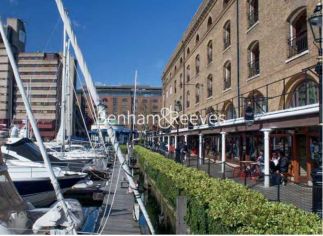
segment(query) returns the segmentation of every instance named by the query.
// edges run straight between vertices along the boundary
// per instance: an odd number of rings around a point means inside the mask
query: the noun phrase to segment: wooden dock
[[[112,208],[110,216],[107,223],[104,228],[102,234],[115,234],[119,235],[132,234],[141,234],[140,228],[138,222],[134,221],[132,213],[133,209],[134,201],[134,197],[133,193],[128,193],[128,188],[122,188],[122,183],[126,177],[124,172],[121,169],[120,177],[118,183],[117,183],[117,177],[120,163],[118,163],[115,167],[114,173],[114,177],[112,181],[112,187],[110,195],[109,203],[111,203],[116,184],[117,184],[117,187],[115,199]],[[106,205],[108,198],[108,193],[104,200],[104,205]],[[110,186],[107,186],[107,192]],[[108,210],[107,212],[106,216],[108,214]]]

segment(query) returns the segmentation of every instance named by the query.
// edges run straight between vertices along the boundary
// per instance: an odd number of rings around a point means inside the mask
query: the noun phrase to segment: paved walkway
[[[280,198],[281,202],[292,204],[306,211],[311,211],[312,205],[312,187],[305,185],[301,185],[288,182],[286,186],[280,185],[279,194],[278,193],[278,186],[272,186],[268,188],[264,187],[263,179],[252,180],[249,176],[246,180],[246,184],[249,188],[259,192],[263,194],[268,200],[272,201],[276,201]],[[221,163],[215,163],[210,160],[210,165],[207,158],[202,165],[200,160],[197,166],[197,159],[193,157],[184,161],[184,165],[203,170],[208,173],[211,177],[223,178],[223,174],[221,171]],[[245,177],[233,177],[233,168],[226,165],[225,176],[226,178],[231,179],[241,184],[245,184]]]
[[[114,203],[112,207],[111,214],[105,227],[102,234],[107,234],[122,235],[129,234],[133,235],[137,234],[141,234],[138,222],[134,221],[132,214],[134,202],[134,197],[132,193],[128,193],[128,187],[123,188],[121,182],[125,179],[125,175],[122,169],[118,183],[116,177],[117,177],[119,166],[119,164],[116,164],[114,178],[112,181],[112,190],[114,190],[117,183],[117,188]],[[108,193],[105,197],[103,205],[107,204]],[[111,202],[113,195],[113,191],[110,195],[109,204]],[[129,184],[123,184],[126,186]],[[107,189],[108,192],[108,186]]]

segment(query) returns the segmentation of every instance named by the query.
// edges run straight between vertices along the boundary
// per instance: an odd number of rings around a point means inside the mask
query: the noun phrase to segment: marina
[[[123,134],[122,139],[117,139],[117,132],[105,117],[105,107],[100,104],[92,79],[83,58],[82,53],[78,45],[68,17],[61,0],[56,0],[57,8],[64,24],[62,76],[61,117],[60,127],[55,140],[44,143],[32,111],[29,96],[31,92],[29,86],[26,94],[2,21],[0,20],[1,37],[13,71],[15,80],[23,101],[27,116],[24,126],[19,128],[15,125],[9,130],[1,131],[1,154],[0,158],[1,168],[1,195],[0,234],[18,233],[65,234],[74,234],[78,233],[89,234],[115,234],[125,234],[129,233],[140,234],[139,225],[139,214],[149,224],[149,218],[135,185],[131,175],[122,173],[120,178],[120,171],[131,172],[126,161],[120,150],[118,141],[129,140],[127,129],[122,127]],[[70,44],[73,49],[93,100],[97,108],[96,122],[93,129],[97,136],[94,143],[86,129],[88,140],[82,143],[73,143],[69,133],[72,121],[65,114],[71,114],[71,107],[68,102],[68,94],[65,90],[70,84]],[[127,185],[132,191],[128,193],[122,186],[122,183]],[[137,204],[136,213],[138,219],[133,218],[135,206],[135,198]],[[10,204],[13,200],[20,203],[15,206]],[[32,130],[33,140],[29,138]],[[101,130],[105,130],[104,138]],[[153,234],[153,230],[150,223],[150,229]],[[145,233],[150,232],[146,229]]]
[[[167,3],[163,0],[149,1],[107,1],[33,0],[0,0],[0,154],[0,235],[153,235],[157,234],[202,235],[278,235],[283,234],[322,235],[322,181],[323,125],[322,34],[323,12],[322,1],[232,0],[189,0]]]

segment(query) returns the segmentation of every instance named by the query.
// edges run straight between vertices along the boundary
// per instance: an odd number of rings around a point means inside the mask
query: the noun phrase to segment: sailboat
[[[68,201],[65,200],[62,194],[60,186],[53,170],[44,146],[34,117],[20,77],[15,60],[2,23],[1,18],[0,19],[0,34],[5,47],[18,89],[22,97],[31,126],[36,139],[40,143],[39,148],[42,155],[49,179],[55,192],[57,202],[52,207],[39,217],[38,217],[33,226],[33,229],[35,233],[45,228],[48,230],[55,230],[55,234],[62,233],[71,233],[75,234],[77,229],[81,226],[81,218],[79,213],[82,212],[80,205],[76,200]],[[4,224],[1,221],[1,229],[10,231],[10,227],[5,223],[10,223],[10,216],[3,216]],[[12,196],[8,195],[4,195],[7,198],[1,199],[0,204],[2,206]],[[1,158],[2,169],[6,172],[7,171],[7,167],[3,164]],[[10,213],[11,208],[9,204],[9,209],[5,212]],[[5,173],[4,177],[8,177],[6,173]],[[7,194],[9,193],[5,192],[3,193]],[[12,209],[16,209],[13,206]],[[12,216],[16,218],[16,215]]]
[[[78,144],[71,144],[71,132],[72,120],[70,119],[72,111],[71,102],[66,102],[71,99],[69,97],[69,88],[74,85],[70,77],[70,66],[71,62],[70,47],[70,40],[67,40],[66,31],[64,27],[63,34],[63,60],[62,83],[61,110],[60,125],[59,130],[56,137],[56,140],[49,142],[44,143],[47,149],[48,153],[57,158],[61,160],[70,161],[78,161],[82,163],[87,160],[92,162],[91,168],[100,171],[105,171],[107,164],[106,157],[106,153],[102,152],[105,150],[100,150],[92,148],[91,149],[87,148],[82,145]],[[68,133],[69,138],[66,141],[66,133]]]
[[[83,55],[79,47],[74,33],[71,26],[71,22],[65,10],[61,0],[55,0],[57,7],[65,27],[67,35],[68,35],[81,71],[84,77],[86,84],[88,90],[91,97],[96,108],[97,117],[96,126],[99,131],[101,141],[103,142],[102,137],[101,127],[105,127],[107,131],[109,140],[112,144],[118,160],[122,165],[123,170],[127,173],[131,173],[129,166],[125,164],[125,159],[121,151],[113,129],[109,123],[106,114],[106,110],[105,106],[101,103],[90,73],[84,60]],[[145,206],[137,189],[134,181],[131,175],[127,174],[126,173],[126,177],[129,183],[129,185],[132,189],[138,203],[141,211],[146,221],[149,228],[151,234],[155,234],[154,228],[147,212]]]

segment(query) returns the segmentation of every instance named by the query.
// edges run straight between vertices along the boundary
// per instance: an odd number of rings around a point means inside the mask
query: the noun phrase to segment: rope
[[[81,116],[84,127],[89,141],[92,148],[94,151],[94,147],[90,137],[89,133],[87,129],[86,123],[83,115],[79,101],[77,97],[76,91],[74,85],[72,85],[73,87],[73,91],[76,98],[77,103]]]
[[[46,51],[48,45],[54,34],[54,33],[56,30],[60,21],[60,17],[58,17],[58,18],[53,28],[53,29],[50,34],[43,48],[43,51],[41,52],[45,52],[45,49]]]

